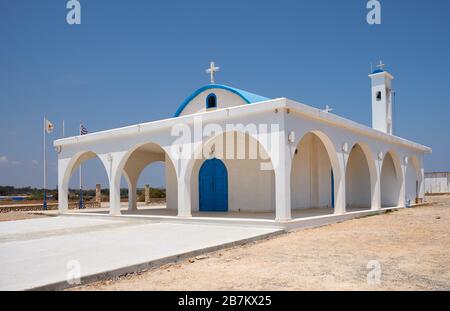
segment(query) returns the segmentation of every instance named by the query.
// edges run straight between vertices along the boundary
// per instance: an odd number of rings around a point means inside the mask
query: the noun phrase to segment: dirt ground
[[[323,227],[298,231],[267,240],[208,254],[202,258],[194,258],[160,268],[108,281],[103,281],[75,288],[73,290],[450,290],[450,196],[429,197],[434,205],[401,210],[381,215],[352,220]]]

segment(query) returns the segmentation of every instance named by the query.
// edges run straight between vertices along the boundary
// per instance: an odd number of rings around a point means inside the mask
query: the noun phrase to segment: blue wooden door
[[[214,211],[224,212],[228,211],[228,199],[227,170],[223,162],[217,159],[213,159],[213,207]]]
[[[213,165],[212,160],[207,160],[209,161],[205,161],[201,167],[199,174],[199,211],[213,211]]]
[[[335,208],[335,204],[334,189],[335,191],[334,182],[334,173],[332,169],[331,170],[331,206],[333,210]]]
[[[218,159],[212,159],[204,162],[200,169],[199,176],[199,211],[211,211],[224,212],[228,211],[228,186],[227,171],[223,162]]]

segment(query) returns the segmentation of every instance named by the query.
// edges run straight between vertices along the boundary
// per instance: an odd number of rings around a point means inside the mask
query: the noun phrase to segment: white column
[[[69,175],[69,179],[70,177],[70,172],[67,174],[66,170],[70,169],[67,164],[67,160],[63,159],[58,159],[58,206],[59,214],[62,214],[67,213],[68,209],[68,181],[65,181],[64,178],[67,175]]]
[[[346,197],[345,170],[345,164],[343,165],[339,165],[339,175],[336,175],[337,172],[333,173],[335,174],[335,201],[334,214],[345,214],[346,212]],[[343,155],[338,153],[338,157],[343,158]]]
[[[291,205],[290,182],[290,175],[287,171],[286,165],[283,165],[276,170],[275,171],[275,188],[276,194],[275,192],[276,200],[276,221],[285,221],[291,219]]]
[[[422,154],[417,157],[419,170],[418,175],[418,190],[417,197],[423,201],[421,202],[424,202],[425,196],[425,181],[423,161],[423,154]]]
[[[289,149],[287,136],[284,129],[280,129],[277,133],[272,133],[273,137],[278,141],[274,145],[278,147],[277,149],[271,151],[271,159],[274,167],[275,179],[275,213],[275,221],[286,221],[291,219],[291,172],[292,160]]]
[[[422,167],[421,166],[420,173],[419,188],[418,192],[418,197],[423,200],[424,200],[425,196],[425,183],[424,168]]]
[[[178,216],[181,217],[190,217],[192,216],[191,211],[191,205],[190,184],[190,180],[186,180],[185,176],[177,176],[177,180],[178,202]]]
[[[195,161],[194,156],[191,160],[189,157],[190,152],[183,156],[179,158],[174,161],[175,174],[177,181],[177,205],[178,217],[189,218],[187,217],[192,217],[191,208],[191,188],[190,184],[192,171]]]
[[[402,162],[400,166],[401,168],[401,178],[402,178],[400,186],[400,190],[398,206],[401,207],[405,207],[406,203],[406,186],[405,188],[406,176],[407,164],[404,163],[404,159],[402,159],[401,162]]]
[[[374,187],[372,190],[371,197],[371,210],[379,210],[381,207],[381,184],[380,179],[381,178],[377,177]]]
[[[133,210],[137,210],[137,184],[135,181],[131,181],[129,184],[128,191],[128,210],[132,211]]]
[[[119,215],[121,214],[120,209],[120,178],[118,178],[112,177],[110,181],[110,191],[109,195],[110,201],[109,203],[110,215]]]
[[[99,158],[104,162],[108,172],[109,182],[109,209],[112,216],[121,214],[120,210],[121,206],[120,201],[120,184],[123,168],[124,167],[119,165],[124,155],[124,152],[120,152],[103,155],[99,155]]]
[[[374,184],[371,188],[371,210],[379,210],[381,207],[381,166],[380,162],[376,157],[378,156],[374,156],[375,160],[374,159],[376,171],[374,174],[376,176],[371,176],[371,180]]]
[[[138,174],[135,174],[128,172],[124,169],[122,173],[127,183],[128,189],[128,210],[137,210],[137,186]]]

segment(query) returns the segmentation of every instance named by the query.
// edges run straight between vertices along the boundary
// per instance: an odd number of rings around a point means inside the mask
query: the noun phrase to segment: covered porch
[[[275,211],[244,211],[210,212],[192,211],[192,218],[209,218],[232,219],[245,219],[249,220],[253,219],[262,220],[275,220]],[[178,216],[177,210],[173,209],[169,209],[164,205],[157,205],[149,206],[142,203],[137,203],[137,209],[129,209],[128,203],[121,203],[121,216],[143,216],[144,218],[149,216],[176,217]],[[334,210],[327,208],[304,208],[302,209],[295,209],[291,211],[292,220],[296,220],[320,216],[334,215]],[[110,211],[109,207],[107,203],[103,203],[101,208],[96,208],[76,210],[70,210],[68,214],[102,215],[109,215]],[[347,208],[347,213],[366,211],[368,210],[365,208]]]

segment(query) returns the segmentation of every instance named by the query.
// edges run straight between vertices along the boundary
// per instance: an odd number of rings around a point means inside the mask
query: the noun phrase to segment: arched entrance
[[[333,209],[335,204],[335,176],[336,172],[332,164],[328,151],[322,138],[312,131],[303,136],[298,144],[293,157],[291,172],[291,205],[294,213],[298,213],[302,210],[307,209],[314,209],[318,213],[333,213]]]
[[[156,215],[176,215],[177,209],[177,179],[174,165],[167,152],[157,143],[149,142],[138,145],[131,149],[123,159],[117,174],[115,177],[124,188],[128,188],[128,211],[124,213]],[[149,193],[145,194],[146,188]],[[146,185],[149,185],[148,189]]]
[[[58,193],[59,209],[63,212],[67,212],[69,208],[73,209],[77,209],[81,206],[86,207],[98,205],[96,204],[89,204],[95,202],[95,185],[99,183],[104,191],[108,191],[109,185],[109,180],[104,159],[103,159],[94,152],[90,151],[83,151],[74,155],[68,162],[59,182]],[[83,170],[82,179],[80,176],[81,170],[78,169],[83,165]],[[105,200],[109,197],[104,192]]]
[[[352,149],[349,156],[346,169],[346,204],[347,208],[366,209],[371,209],[371,177],[367,158],[360,144],[355,144]]]
[[[259,217],[270,218],[275,217],[275,176],[270,157],[260,142],[251,134],[238,130],[229,130],[231,131],[214,133],[193,151],[194,155],[191,162],[192,166],[188,170],[188,176],[190,183],[190,192],[192,211],[194,214],[204,210],[200,208],[200,171],[204,163],[212,159],[216,159],[222,162],[226,169],[227,181],[227,210],[229,217],[235,217],[240,213],[246,213],[246,217]],[[202,212],[196,215],[202,217]],[[205,212],[204,216],[208,216]]]
[[[204,162],[201,167],[199,173],[199,208],[200,212],[228,212],[228,176],[225,164],[220,159],[213,158]]]
[[[387,152],[385,156],[383,161],[381,173],[381,207],[395,207],[399,206],[400,198],[400,190],[402,181],[401,176],[401,169],[400,169],[397,157],[390,152]]]

